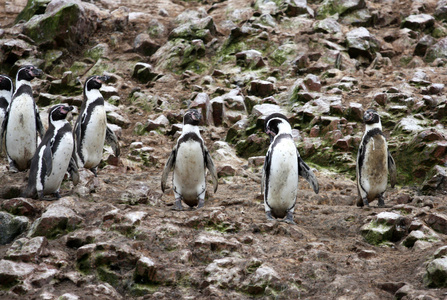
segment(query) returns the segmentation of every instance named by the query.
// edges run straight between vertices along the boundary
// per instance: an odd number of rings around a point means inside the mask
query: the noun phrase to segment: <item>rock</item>
[[[395,242],[401,239],[404,233],[399,225],[403,220],[402,216],[396,213],[384,212],[378,214],[374,220],[368,223],[361,227],[361,233],[367,242],[373,245],[378,245],[389,242]]]
[[[123,114],[120,114],[116,112],[111,112],[107,113],[107,120],[110,125],[116,125],[119,127],[125,128],[125,129],[129,128],[132,123],[131,122],[126,116],[123,116]],[[121,131],[121,128],[115,128],[119,131]]]
[[[349,120],[360,122],[364,121],[363,120],[364,111],[362,105],[359,103],[351,103],[353,102],[349,103],[349,107],[347,111],[347,116],[345,117]]]
[[[210,101],[212,113],[212,117],[214,125],[215,126],[222,126],[224,123],[226,112],[224,99],[221,97],[218,97],[214,98]]]
[[[279,275],[274,269],[266,265],[262,265],[256,269],[253,274],[242,283],[242,289],[247,293],[256,295],[257,294],[263,293],[268,286],[279,287],[282,278]]]
[[[203,233],[198,236],[194,242],[194,246],[204,249],[214,251],[220,251],[225,250],[234,251],[240,247],[240,243],[234,239],[228,239],[220,235],[216,234],[207,233]]]
[[[424,277],[424,282],[428,287],[435,288],[443,288],[447,287],[447,256],[442,257],[434,259],[427,264],[426,269],[426,273]]]
[[[417,15],[411,15],[404,19],[402,23],[402,27],[407,28],[418,31],[423,31],[429,28],[434,26],[435,21],[434,17],[428,14],[419,14]]]
[[[287,112],[278,105],[272,104],[258,104],[260,105],[255,105],[252,110],[252,115],[256,117],[257,119],[266,117],[273,113],[281,113],[287,116]]]
[[[292,17],[297,17],[295,16],[306,14],[312,17],[314,16],[314,12],[307,4],[307,0],[281,0],[277,2],[278,7],[279,7],[281,12],[284,12],[287,16]]]
[[[205,270],[206,280],[207,283],[223,289],[229,288],[233,288],[241,282],[243,277],[242,261],[239,259],[229,257],[227,258],[217,259],[208,265]]]
[[[166,129],[169,124],[170,124],[169,121],[166,116],[162,115],[160,115],[154,120],[148,119],[148,122],[146,126],[146,130],[148,131],[155,130]]]
[[[441,0],[437,2],[437,5],[433,15],[434,15],[435,18],[439,20],[443,20],[447,19],[447,1],[445,0]]]
[[[351,58],[363,57],[371,61],[376,57],[376,53],[380,47],[379,41],[364,27],[360,27],[349,31],[346,35],[346,43],[348,48],[348,52]]]
[[[197,95],[191,103],[189,107],[190,108],[194,108],[199,109],[200,112],[201,110],[202,118],[200,124],[201,126],[205,125],[209,126],[214,124],[213,121],[213,111],[210,98],[209,97],[207,93],[198,93]]]
[[[439,40],[434,44],[427,49],[424,59],[426,62],[431,63],[435,61],[436,59],[441,58],[447,58],[447,38],[443,38]]]
[[[319,21],[314,22],[314,29],[316,32],[320,32],[332,34],[336,34],[341,32],[341,27],[339,23],[334,18],[330,17],[327,18]]]
[[[134,41],[133,46],[134,51],[141,54],[146,56],[150,56],[154,54],[160,47],[160,45],[152,40],[149,34],[142,33],[142,34],[137,35]]]
[[[426,55],[428,48],[435,44],[436,43],[436,39],[435,39],[430,35],[424,35],[418,42],[416,46],[414,51],[414,55],[417,55],[422,57]]]
[[[132,77],[143,83],[146,83],[155,79],[159,76],[159,74],[153,71],[153,69],[152,65],[145,63],[137,63],[134,68],[133,74]]]
[[[200,39],[206,42],[211,42],[212,37],[216,35],[216,28],[212,17],[208,16],[208,17],[201,19],[197,20],[197,19],[193,20],[178,27],[173,29],[169,35],[169,39],[179,39],[177,38],[188,40]]]
[[[142,256],[138,261],[137,260],[135,271],[135,282],[140,283],[148,284],[153,283],[155,283],[156,277],[157,268],[155,263],[151,258]]]
[[[44,237],[36,237],[32,238],[22,238],[15,241],[7,251],[6,256],[8,259],[16,261],[29,262],[37,263],[40,258],[49,254],[48,245],[48,240]]]
[[[21,216],[18,217],[5,212],[0,211],[0,245],[4,245],[12,242],[15,238],[26,230],[29,224],[29,220],[27,217]]]
[[[417,241],[421,241],[432,242],[430,243],[436,242],[439,240],[437,235],[432,232],[428,230],[415,230],[410,232],[408,236],[403,240],[402,244],[407,247],[413,247]]]
[[[442,214],[438,213],[431,213],[433,214],[429,214],[426,218],[426,223],[432,228],[438,232],[442,233],[443,234],[447,234],[447,215]]]
[[[266,64],[263,59],[262,56],[261,52],[260,52],[256,50],[248,50],[240,52],[239,52],[235,54],[236,60],[236,64],[246,68],[253,69],[264,67]]]
[[[426,192],[431,192],[439,190],[445,190],[446,188],[447,183],[446,179],[447,175],[447,168],[439,165],[435,165],[429,172],[427,175],[425,180],[422,185],[422,190]]]
[[[323,19],[329,16],[337,14],[341,16],[350,12],[358,10],[363,8],[367,5],[364,0],[343,1],[331,0],[324,0],[320,5],[316,11],[317,19]]]
[[[52,1],[50,0],[29,0],[26,5],[23,9],[17,16],[15,20],[15,24],[21,21],[27,21],[33,17],[35,15],[44,14],[48,4]]]
[[[47,210],[43,213],[41,217],[36,220],[33,224],[30,231],[29,236],[44,236],[51,239],[55,238],[59,236],[75,230],[82,222],[84,220],[71,209],[58,203],[53,203],[55,204],[50,205]]]
[[[0,286],[4,289],[8,289],[23,280],[31,274],[35,270],[36,266],[32,264],[18,262],[14,262],[7,260],[2,259],[0,262]]]
[[[61,0],[53,0],[48,6],[44,14],[40,15],[36,15],[29,20],[25,25],[23,29],[24,34],[28,36],[32,39],[39,45],[50,45],[53,47],[65,47],[69,49],[77,49],[82,45],[86,44],[94,31],[96,30],[97,24],[92,21],[96,19],[90,11],[85,8],[80,1],[73,0],[72,2],[67,3]]]
[[[30,201],[28,199],[24,198],[12,198],[14,199],[4,200],[1,204],[1,208],[6,211],[13,215],[30,216],[34,216],[38,211],[37,207]]]
[[[261,97],[265,97],[269,96],[273,93],[275,88],[273,83],[269,81],[261,80],[254,80],[250,82],[250,91],[249,89],[250,94],[255,95]]]

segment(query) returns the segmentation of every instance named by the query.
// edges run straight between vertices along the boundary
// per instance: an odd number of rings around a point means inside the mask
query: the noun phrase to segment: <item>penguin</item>
[[[104,105],[104,99],[99,90],[104,82],[108,80],[110,76],[103,76],[95,75],[87,78],[84,85],[84,99],[81,106],[81,110],[74,127],[75,148],[77,163],[78,167],[83,167],[89,169],[97,176],[97,167],[101,161],[103,153],[103,147],[106,140],[112,146],[115,156],[119,156],[120,150],[118,140],[116,136],[113,132],[107,125],[106,111]]]
[[[217,175],[214,164],[201,136],[199,130],[199,123],[201,119],[201,115],[199,111],[195,109],[189,109],[184,116],[182,132],[166,163],[162,174],[161,187],[163,193],[166,189],[166,183],[169,172],[173,169],[173,175],[172,179],[175,198],[174,210],[183,210],[182,201],[191,208],[197,206],[198,209],[204,206],[204,202],[206,187],[206,169],[207,167],[212,177],[214,188],[214,193],[216,193],[218,186],[218,182]]]
[[[305,178],[313,189],[317,195],[319,191],[319,185],[316,176],[306,163],[301,158],[293,139],[291,127],[286,116],[279,113],[275,113],[268,116],[265,120],[265,132],[270,136],[270,144],[265,159],[261,184],[261,189],[264,195],[264,204],[267,220],[273,220],[276,218],[284,218],[283,221],[294,225],[293,214],[298,192],[298,179],[300,175]]]
[[[14,87],[12,79],[7,76],[3,75],[0,75],[0,128],[2,128],[4,119],[5,119],[13,94],[14,90]],[[4,139],[0,139],[0,144],[2,144]]]
[[[73,106],[57,105],[50,108],[49,115],[49,126],[32,159],[29,174],[25,197],[33,198],[37,196],[40,200],[51,200],[54,198],[46,199],[43,196],[53,194],[56,200],[61,197],[59,193],[61,183],[68,169],[74,153],[74,140],[71,126],[66,118],[69,113],[73,110]]]
[[[364,114],[363,118],[365,125],[365,131],[358,151],[356,168],[356,172],[358,192],[358,196],[357,207],[369,206],[369,202],[373,201],[374,199],[378,198],[378,206],[384,206],[384,199],[383,195],[386,189],[388,180],[388,173],[390,176],[390,183],[392,188],[396,183],[396,167],[395,162],[388,148],[386,139],[382,131],[382,127],[379,114],[374,109],[368,109]]]
[[[5,119],[2,125],[1,134],[1,138],[5,137],[5,147],[9,162],[11,172],[23,171],[27,169],[34,154],[37,148],[38,142],[38,134],[42,137],[44,132],[44,128],[42,124],[37,106],[33,98],[32,88],[30,83],[33,79],[42,75],[42,71],[34,66],[30,65],[26,65],[19,69],[16,76],[16,89],[6,114]]]

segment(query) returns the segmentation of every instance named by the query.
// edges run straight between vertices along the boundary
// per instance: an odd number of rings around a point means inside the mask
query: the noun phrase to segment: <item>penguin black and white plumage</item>
[[[10,104],[2,128],[1,138],[5,137],[5,146],[10,166],[10,171],[16,172],[26,170],[29,166],[31,160],[37,148],[38,140],[38,133],[42,138],[44,131],[37,106],[33,98],[33,94],[31,84],[31,80],[41,75],[42,71],[34,66],[28,65],[19,69],[16,76],[16,89]]]
[[[386,189],[388,180],[388,173],[390,176],[390,181],[392,188],[396,183],[396,168],[394,160],[389,151],[386,139],[382,131],[382,127],[379,114],[374,109],[368,109],[364,114],[365,131],[358,151],[356,172],[357,174],[357,184],[359,196],[356,206],[369,206],[369,202],[373,201],[374,199],[378,198],[378,206],[384,206],[384,199],[383,195]]]
[[[3,75],[0,75],[0,131],[1,129],[4,121],[14,92],[14,87],[12,79],[7,76]],[[0,144],[2,144],[4,139],[0,139]]]
[[[68,168],[73,155],[74,145],[74,140],[71,126],[66,118],[69,112],[73,110],[73,106],[57,105],[51,108],[49,112],[49,126],[31,162],[27,189],[24,196],[33,198],[37,195],[39,199],[44,199],[44,196],[52,194],[56,198],[60,198],[59,192],[61,183]]]
[[[203,207],[204,203],[206,188],[206,167],[209,170],[213,180],[214,190],[214,194],[217,190],[218,186],[218,180],[216,171],[211,157],[200,134],[199,127],[201,116],[200,112],[195,109],[190,109],[185,113],[184,117],[182,133],[178,139],[176,145],[172,151],[162,173],[161,187],[163,192],[166,190],[166,183],[169,172],[173,169],[173,176],[172,180],[175,197],[175,210],[183,210],[181,200],[191,208],[197,205],[197,209]]]
[[[115,156],[119,156],[120,150],[118,140],[114,133],[107,125],[107,121],[106,112],[104,104],[104,99],[100,91],[102,84],[110,78],[107,76],[100,76],[97,75],[87,78],[84,87],[84,100],[82,104],[80,113],[75,124],[74,130],[76,153],[78,167],[83,167],[91,170],[97,176],[97,167],[101,161],[102,157],[105,140],[107,140],[114,150]]]
[[[299,175],[305,178],[313,189],[315,193],[319,193],[319,185],[316,176],[300,156],[293,139],[292,134],[292,130],[286,116],[279,113],[275,113],[268,116],[265,120],[265,131],[270,137],[271,142],[266,155],[263,170],[263,177],[261,183],[261,188],[264,194],[264,203],[267,219],[272,220],[275,218],[284,218],[285,222],[294,224],[293,213],[298,192],[298,177]]]

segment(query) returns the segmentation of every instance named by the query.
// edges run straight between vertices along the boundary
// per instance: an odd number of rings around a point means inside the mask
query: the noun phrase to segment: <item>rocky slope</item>
[[[81,183],[76,186],[64,180],[60,201],[44,202],[20,197],[20,191],[26,183],[27,172],[10,174],[3,154],[0,164],[0,299],[173,299],[253,299],[447,299],[447,221],[446,172],[447,148],[445,87],[447,54],[447,1],[350,1],[336,0],[178,1],[162,0],[142,2],[133,0],[84,2],[75,0],[31,1],[27,3],[8,2],[0,14],[0,72],[13,77],[18,67],[29,62],[43,69],[45,75],[32,83],[43,121],[49,106],[61,102],[80,106],[83,81],[90,75],[107,73],[112,78],[101,90],[107,100],[108,120],[121,140],[121,157],[115,159],[107,146],[97,179],[87,170],[81,171]],[[275,110],[289,115],[300,154],[314,169],[320,183],[320,192],[317,196],[303,180],[295,211],[295,225],[266,221],[260,190],[261,170],[269,139],[262,131],[264,117]],[[215,195],[209,188],[204,209],[173,212],[173,192],[160,193],[161,171],[179,134],[182,115],[188,107],[198,107],[204,116],[202,133],[219,172],[219,188]],[[398,170],[398,186],[386,192],[386,207],[356,208],[355,159],[363,128],[361,120],[364,110],[371,107],[378,109]]]

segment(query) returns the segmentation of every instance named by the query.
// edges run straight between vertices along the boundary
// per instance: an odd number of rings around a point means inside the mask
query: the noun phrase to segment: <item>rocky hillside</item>
[[[416,1],[310,0],[131,1],[30,0],[24,3],[18,0],[0,4],[0,73],[13,77],[20,66],[30,63],[44,70],[44,76],[31,82],[42,120],[46,121],[48,107],[59,102],[81,107],[83,81],[92,74],[107,74],[112,78],[100,89],[107,102],[108,122],[120,139],[121,157],[115,158],[107,146],[96,178],[90,171],[81,170],[81,182],[75,187],[69,180],[63,181],[61,200],[51,202],[20,198],[28,173],[10,173],[3,153],[0,159],[0,299],[302,299],[447,299],[447,134],[447,100],[445,93],[447,54],[447,1],[441,0]],[[282,112],[289,117],[298,149],[306,162],[314,169],[321,186],[318,195],[302,180],[295,210],[295,225],[266,221],[260,188],[262,162],[270,139],[262,131],[264,117],[273,112]],[[174,191],[161,192],[160,183],[162,169],[180,132],[183,113],[192,106],[202,111],[201,133],[217,167],[220,185],[215,195],[209,187],[204,209],[173,211]],[[386,193],[385,207],[356,208],[355,161],[363,130],[362,115],[367,108],[374,108],[380,113],[385,134],[398,169],[398,185]]]

